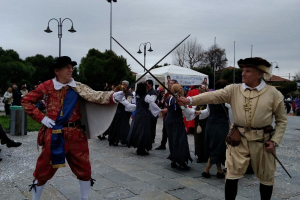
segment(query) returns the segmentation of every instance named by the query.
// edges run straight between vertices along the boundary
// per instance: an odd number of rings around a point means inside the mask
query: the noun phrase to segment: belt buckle
[[[75,126],[75,122],[69,122],[68,124],[68,128],[76,127]]]

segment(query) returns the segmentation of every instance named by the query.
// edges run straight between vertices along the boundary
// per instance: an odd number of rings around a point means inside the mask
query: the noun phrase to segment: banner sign
[[[169,75],[172,81],[173,79],[178,81],[179,83],[180,84],[184,86],[199,85],[201,85],[203,83],[204,79],[207,79],[207,78],[206,77],[196,76],[179,75]],[[167,76],[165,78],[167,83]],[[207,80],[207,84],[208,82],[208,80]]]

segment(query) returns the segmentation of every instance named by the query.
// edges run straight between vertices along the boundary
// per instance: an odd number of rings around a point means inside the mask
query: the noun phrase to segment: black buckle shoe
[[[225,174],[223,173],[221,173],[217,172],[217,177],[218,179],[222,179],[225,178]]]
[[[185,163],[180,165],[179,164],[179,169],[184,170],[189,170],[191,168],[186,164]]]
[[[14,147],[18,147],[22,145],[22,143],[18,142],[13,142],[15,141],[11,140],[7,142],[6,145],[8,148]]]
[[[204,172],[200,175],[202,175],[202,177],[207,178],[211,178],[211,174],[208,172],[209,173]]]

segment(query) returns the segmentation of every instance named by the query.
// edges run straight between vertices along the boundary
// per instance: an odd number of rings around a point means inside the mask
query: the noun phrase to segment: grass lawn
[[[27,115],[27,130],[28,132],[33,131],[37,131],[41,128],[41,124],[38,123],[32,119],[32,118]],[[10,116],[0,116],[0,123],[3,127],[5,130],[9,130],[10,118]]]

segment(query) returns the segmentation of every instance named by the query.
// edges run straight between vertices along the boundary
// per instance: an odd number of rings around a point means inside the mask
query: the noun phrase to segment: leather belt
[[[252,130],[264,130],[265,135],[267,133],[271,133],[275,131],[271,125],[270,125],[260,128],[248,127]],[[242,128],[248,128],[246,127],[245,127],[234,124],[234,126]]]
[[[71,128],[76,127],[76,126],[81,124],[80,120],[76,120],[78,121],[70,122],[69,122],[63,125],[63,127],[66,127]]]

